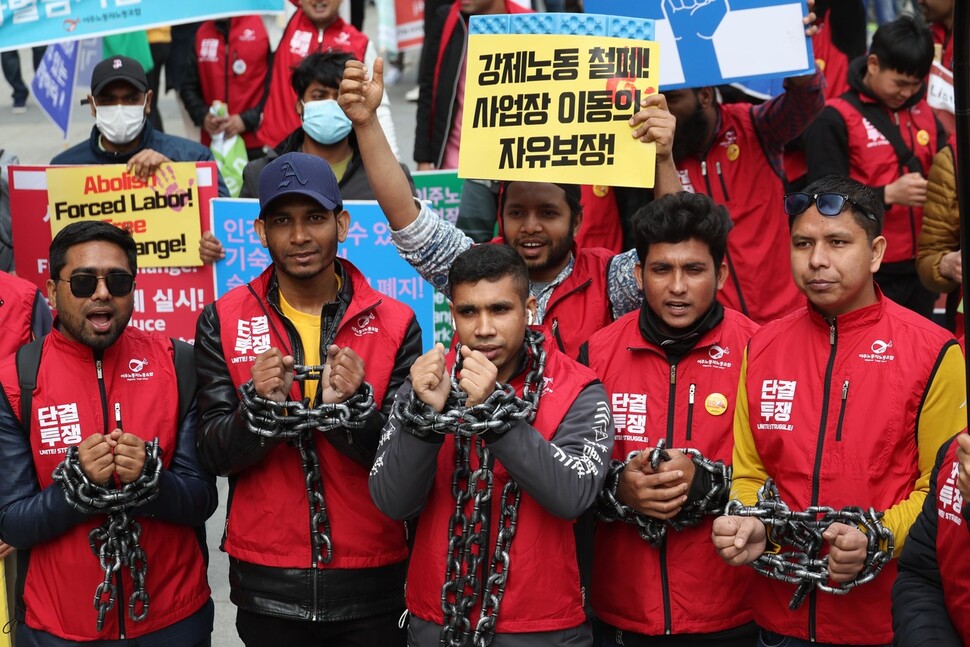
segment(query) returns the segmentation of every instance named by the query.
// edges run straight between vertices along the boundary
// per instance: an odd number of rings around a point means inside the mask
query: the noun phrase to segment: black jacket
[[[420,93],[418,101],[415,133],[414,158],[416,162],[430,162],[440,169],[453,119],[453,109],[457,92],[457,85],[461,68],[464,63],[467,37],[467,24],[465,19],[459,20],[446,46],[438,72],[437,93],[435,93],[435,72],[438,61],[438,54],[445,23],[451,8],[450,4],[439,8],[432,22],[432,30],[426,35],[420,61],[419,78]]]
[[[260,173],[270,162],[283,154],[300,151],[306,135],[302,128],[297,128],[274,149],[268,152],[266,156],[253,160],[246,165],[243,171],[243,184],[239,198],[258,198],[258,178]],[[343,176],[337,183],[343,200],[374,200],[375,198],[369,179],[360,157],[355,135],[351,133],[349,141],[353,154],[353,158],[348,165]],[[415,188],[408,167],[401,163],[413,195]]]

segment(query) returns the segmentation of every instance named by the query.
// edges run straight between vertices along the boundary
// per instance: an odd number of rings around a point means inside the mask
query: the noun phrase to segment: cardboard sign
[[[176,267],[202,264],[198,252],[198,241],[200,237],[200,194],[196,182],[197,169],[194,162],[163,164],[155,175],[143,181],[128,172],[125,165],[101,165],[47,168],[46,175],[48,189],[50,226],[52,236],[71,223],[87,220],[110,222],[131,232],[137,243],[141,267]]]
[[[129,324],[143,330],[159,332],[184,341],[193,342],[196,321],[203,307],[214,300],[212,267],[144,267],[140,256],[134,295],[134,313]],[[36,284],[43,293],[47,293],[49,247],[52,238],[48,214],[47,166],[10,166],[9,173],[10,199],[17,275]],[[209,220],[209,201],[217,195],[215,162],[197,162],[195,180],[199,201],[199,228],[202,219]],[[186,242],[198,261],[198,237]]]
[[[655,145],[642,143],[632,137],[629,121],[640,109],[640,100],[658,91],[659,49],[652,39],[653,22],[582,14],[528,14],[471,16],[458,176],[469,178],[641,187],[654,186]]]

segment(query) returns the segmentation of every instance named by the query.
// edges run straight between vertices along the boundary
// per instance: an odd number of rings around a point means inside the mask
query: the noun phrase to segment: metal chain
[[[758,504],[746,507],[736,500],[728,503],[724,514],[757,518],[765,524],[769,539],[780,548],[776,553],[764,553],[751,564],[756,571],[769,578],[798,585],[789,604],[789,609],[796,610],[811,590],[816,588],[824,592],[841,595],[858,586],[873,580],[892,558],[894,550],[894,534],[882,522],[883,513],[850,505],[839,510],[823,506],[811,506],[801,512],[793,511],[781,500],[778,488],[770,477],[758,491]],[[828,556],[818,556],[826,544],[821,534],[836,521],[862,530],[867,538],[867,552],[863,568],[853,580],[843,583],[828,584]]]
[[[669,527],[677,531],[700,524],[707,515],[719,515],[723,513],[731,485],[732,467],[719,460],[715,461],[707,458],[698,450],[691,448],[683,448],[679,450],[690,457],[696,469],[703,470],[713,475],[711,488],[702,498],[685,504],[676,516],[668,520],[662,520],[640,513],[616,499],[616,492],[621,472],[640,451],[630,452],[625,461],[612,461],[604,485],[598,496],[598,504],[595,508],[596,517],[607,522],[621,521],[636,526],[640,537],[655,547],[659,547],[663,542]],[[648,461],[655,472],[662,462],[671,460],[666,448],[666,439],[660,439],[656,447],[650,451]]]
[[[544,339],[543,334],[527,329],[524,343],[530,367],[521,399],[517,397],[514,388],[507,384],[496,384],[496,389],[484,402],[472,407],[466,407],[467,394],[460,390],[458,376],[462,367],[461,344],[456,347],[456,360],[451,373],[451,389],[443,411],[439,413],[419,399],[413,389],[407,398],[396,399],[391,413],[402,421],[404,428],[413,435],[423,438],[433,433],[445,435],[455,433],[465,436],[479,435],[489,431],[499,434],[506,433],[517,421],[534,418],[534,412],[529,403],[538,401],[542,386],[541,378],[545,368],[546,355],[541,345]]]
[[[451,375],[452,391],[443,414],[439,414],[429,407],[419,408],[413,403],[424,404],[415,398],[400,407],[396,401],[394,411],[404,422],[404,428],[421,437],[434,433],[452,433],[455,446],[455,466],[452,476],[452,494],[455,499],[454,513],[449,521],[448,550],[441,601],[445,621],[438,644],[444,647],[462,647],[470,637],[475,647],[487,647],[492,640],[509,572],[511,544],[515,534],[521,493],[519,486],[510,477],[503,489],[497,526],[496,542],[484,583],[478,578],[489,534],[490,506],[494,479],[493,460],[481,437],[488,429],[503,434],[519,420],[534,421],[542,391],[546,356],[541,333],[527,330],[525,345],[529,365],[522,399],[517,398],[511,386],[503,384],[481,406],[465,407],[466,395],[458,389],[457,377],[461,369],[460,347],[456,352],[456,362]],[[469,613],[480,599],[482,608],[473,632]],[[479,466],[473,471],[469,461],[473,446]],[[469,501],[472,506],[470,517],[465,511]]]
[[[327,511],[320,462],[313,435],[315,429],[325,433],[338,429],[358,429],[363,427],[367,418],[375,408],[373,389],[369,383],[363,382],[363,389],[342,403],[320,403],[310,408],[308,398],[301,401],[288,400],[280,402],[264,398],[256,393],[254,383],[250,380],[239,388],[243,406],[243,416],[249,431],[262,437],[287,440],[299,453],[305,480],[310,522],[313,567],[331,562],[333,558],[331,526]],[[295,365],[294,381],[321,380],[325,365]]]
[[[355,429],[362,427],[366,418],[375,407],[372,386],[365,382],[363,391],[356,393],[343,403],[321,403],[310,408],[308,400],[299,401],[287,400],[280,402],[264,398],[256,393],[253,381],[249,380],[238,389],[243,403],[242,413],[249,431],[262,437],[278,439],[294,439],[313,430],[329,431],[336,428]],[[320,380],[325,367],[318,365],[306,366],[297,364],[294,368],[295,381]]]
[[[94,606],[98,613],[97,630],[102,630],[107,612],[116,606],[117,587],[113,580],[115,574],[124,566],[128,567],[133,583],[133,589],[128,602],[128,615],[134,622],[145,620],[149,610],[149,596],[145,585],[148,566],[147,557],[139,541],[143,527],[128,513],[133,509],[157,498],[162,467],[161,452],[157,438],[145,445],[146,459],[142,474],[134,481],[116,489],[98,485],[89,480],[81,468],[77,446],[70,447],[64,459],[55,469],[52,475],[54,481],[60,483],[68,503],[83,514],[108,514],[104,524],[89,531],[89,545],[98,558],[105,577],[95,591]]]

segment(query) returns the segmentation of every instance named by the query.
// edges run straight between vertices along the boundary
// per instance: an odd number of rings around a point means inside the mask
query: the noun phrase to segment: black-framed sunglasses
[[[87,298],[92,296],[97,289],[98,281],[103,279],[110,294],[115,297],[126,296],[132,292],[134,285],[134,276],[128,273],[120,272],[114,272],[106,275],[99,275],[84,273],[73,274],[68,280],[59,278],[55,280],[69,283],[72,295],[78,298]]]
[[[819,213],[827,217],[836,217],[844,210],[846,203],[850,204],[856,211],[875,223],[877,218],[866,210],[856,201],[844,194],[829,192],[825,192],[813,195],[805,192],[793,192],[784,196],[784,206],[786,214],[790,217],[795,217],[801,214],[814,203]]]

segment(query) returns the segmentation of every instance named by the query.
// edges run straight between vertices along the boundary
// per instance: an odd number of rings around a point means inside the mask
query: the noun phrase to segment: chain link
[[[97,630],[102,631],[106,615],[116,605],[117,589],[113,576],[124,566],[128,567],[133,583],[133,589],[128,602],[128,616],[135,622],[146,619],[149,609],[149,596],[145,585],[148,566],[147,557],[139,542],[142,528],[129,512],[136,508],[157,498],[162,467],[161,452],[157,438],[145,446],[146,458],[142,474],[134,481],[116,489],[98,485],[89,480],[81,468],[77,446],[69,447],[64,460],[55,469],[52,475],[55,482],[59,482],[70,505],[84,514],[108,514],[103,524],[91,530],[89,534],[89,546],[98,558],[105,577],[95,591],[94,606],[98,613]]]
[[[529,365],[522,400],[516,397],[514,389],[508,384],[499,384],[493,394],[483,403],[474,407],[464,407],[467,397],[457,386],[462,364],[460,346],[456,351],[456,361],[451,374],[451,391],[443,413],[438,413],[412,395],[406,402],[396,401],[393,412],[402,422],[405,429],[421,438],[433,433],[454,435],[455,465],[452,475],[452,494],[456,507],[448,523],[448,548],[441,599],[444,621],[439,643],[443,647],[463,647],[470,637],[474,647],[487,647],[492,641],[509,573],[511,544],[516,530],[521,491],[511,476],[504,486],[500,503],[495,545],[484,582],[479,577],[489,534],[490,510],[494,479],[493,459],[481,436],[485,432],[505,433],[519,420],[534,421],[541,395],[546,357],[541,333],[527,329],[524,344]],[[470,612],[480,599],[483,604],[473,631]],[[477,458],[477,468],[472,470],[470,457],[473,447]],[[465,516],[470,502],[471,514]]]
[[[309,511],[313,566],[330,563],[333,558],[332,533],[324,494],[321,466],[312,431],[318,430],[325,433],[338,429],[352,430],[362,428],[375,408],[373,387],[365,381],[360,390],[343,403],[321,403],[311,407],[307,398],[302,401],[287,400],[280,402],[264,398],[256,393],[254,384],[251,379],[239,388],[243,406],[243,416],[249,431],[264,438],[285,440],[298,451],[304,475]],[[321,381],[325,367],[321,365],[295,365],[294,381]]]
[[[395,400],[392,412],[412,435],[423,438],[433,433],[447,435],[454,433],[464,436],[479,435],[489,431],[503,435],[518,421],[535,417],[530,403],[537,402],[542,388],[542,376],[544,372],[546,357],[541,345],[544,339],[543,334],[527,329],[524,344],[530,366],[523,391],[523,398],[518,398],[513,387],[507,384],[496,384],[496,389],[481,403],[472,407],[466,407],[467,395],[460,389],[458,375],[462,367],[461,344],[457,345],[455,353],[456,360],[451,373],[451,389],[443,411],[439,413],[418,398],[413,389],[406,399],[402,398]]]
[[[712,474],[712,485],[702,498],[686,503],[676,516],[668,520],[661,520],[641,513],[617,500],[616,492],[620,476],[626,466],[640,452],[632,451],[624,461],[612,461],[603,488],[598,496],[598,504],[595,508],[596,517],[607,522],[621,521],[636,526],[640,537],[655,547],[659,547],[663,542],[669,528],[680,530],[698,525],[709,515],[719,515],[723,513],[731,486],[732,468],[721,461],[708,459],[699,451],[693,448],[681,448],[681,452],[689,456],[696,469]],[[671,460],[664,439],[660,439],[656,447],[650,451],[647,460],[655,472],[662,462]]]
[[[791,610],[797,609],[811,590],[816,588],[824,592],[841,595],[858,586],[873,580],[892,558],[894,550],[894,534],[881,522],[884,513],[851,505],[838,510],[823,506],[811,506],[801,512],[793,511],[781,500],[779,492],[773,480],[769,478],[758,492],[758,504],[746,507],[736,500],[728,503],[724,514],[757,518],[765,524],[769,539],[780,548],[777,553],[764,553],[751,564],[755,570],[766,577],[798,585],[789,604]],[[839,522],[859,529],[867,536],[867,553],[862,570],[849,582],[828,584],[828,556],[818,555],[826,544],[822,534],[831,524]]]

